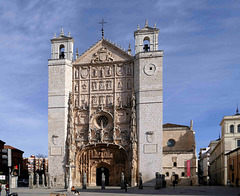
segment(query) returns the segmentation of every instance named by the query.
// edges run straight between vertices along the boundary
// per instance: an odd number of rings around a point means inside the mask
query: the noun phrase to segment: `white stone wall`
[[[140,53],[136,55],[136,59],[134,65],[134,88],[136,96],[137,121],[138,139],[139,153],[138,151],[139,161],[139,172],[142,172],[143,184],[146,186],[155,186],[155,173],[158,172],[162,173],[162,117],[163,113],[162,104],[162,64],[163,52],[161,51],[152,52]],[[146,74],[146,69],[150,65],[155,65],[155,72],[148,74]]]
[[[48,136],[49,152],[48,150],[49,158],[49,172],[51,177],[51,181],[53,186],[65,186],[65,180],[66,148],[67,121],[68,119],[68,103],[69,93],[72,89],[72,68],[71,61],[64,59],[59,59],[57,60],[49,60],[49,92],[48,99],[49,97],[48,106]]]

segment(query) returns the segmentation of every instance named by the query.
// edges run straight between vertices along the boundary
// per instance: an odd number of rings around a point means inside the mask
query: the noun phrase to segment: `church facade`
[[[163,136],[162,125],[163,110],[162,105],[162,69],[163,51],[158,49],[158,38],[159,30],[155,27],[149,27],[146,20],[144,28],[139,28],[134,32],[135,44],[135,54],[131,55],[131,48],[125,51],[104,37],[80,56],[77,51],[75,59],[73,52],[74,39],[69,35],[65,36],[62,30],[60,37],[53,36],[52,42],[51,58],[48,62],[49,72],[49,103],[48,108],[49,142],[49,170],[52,186],[62,186],[67,185],[81,186],[84,179],[89,186],[101,185],[101,177],[104,173],[106,185],[120,185],[122,174],[131,186],[136,186],[139,179],[139,172],[142,177],[143,185],[155,186],[155,172],[162,173],[163,146],[162,141]]]

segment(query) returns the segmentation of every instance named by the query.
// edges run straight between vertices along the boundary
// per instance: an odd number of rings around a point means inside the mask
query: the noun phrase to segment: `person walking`
[[[5,187],[6,192],[6,196],[9,196],[9,184],[7,183]]]
[[[124,180],[124,187],[126,193],[127,191],[127,189],[128,185],[127,180]]]

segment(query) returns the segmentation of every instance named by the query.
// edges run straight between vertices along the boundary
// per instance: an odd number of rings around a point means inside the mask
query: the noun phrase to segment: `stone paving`
[[[100,187],[92,187],[86,190],[78,189],[80,191],[81,195],[82,196],[115,196],[113,195],[120,196],[126,196],[149,195],[234,195],[232,196],[237,195],[236,196],[240,195],[240,188],[233,187],[215,186],[191,186],[193,187],[187,186],[189,187],[168,187],[164,189],[157,190],[153,188],[148,187],[144,187],[144,189],[140,190],[136,187],[132,188],[128,188],[128,192],[126,193],[125,194],[125,190],[123,190],[118,187],[108,187],[104,190],[101,190]],[[19,196],[50,196],[50,193],[66,193],[67,196],[71,196],[75,195],[71,193],[67,193],[65,189],[54,189],[40,188],[30,189],[27,187],[23,187],[21,188],[16,188],[12,189],[12,192],[17,192]],[[5,191],[2,191],[2,196],[5,196]]]

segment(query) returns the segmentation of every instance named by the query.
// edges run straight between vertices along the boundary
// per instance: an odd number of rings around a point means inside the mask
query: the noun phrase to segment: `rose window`
[[[96,120],[97,124],[101,127],[106,127],[108,123],[109,122],[107,117],[105,115],[102,115],[98,116]]]

